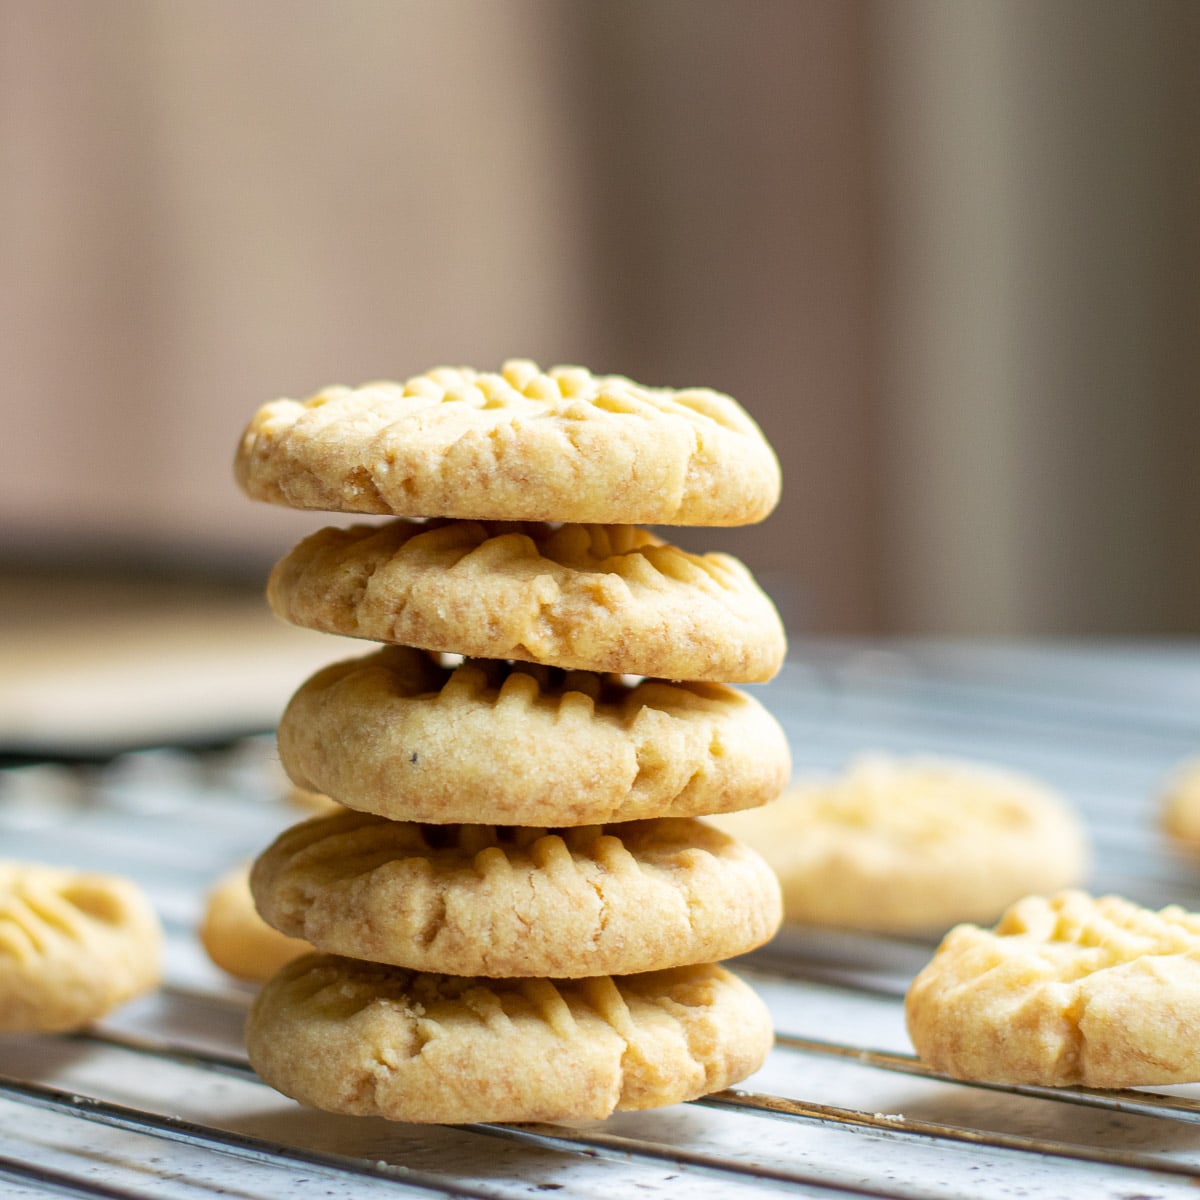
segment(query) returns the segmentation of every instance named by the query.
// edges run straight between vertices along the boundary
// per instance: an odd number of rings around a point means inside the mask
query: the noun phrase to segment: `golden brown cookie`
[[[286,791],[286,798],[289,803],[296,808],[306,810],[309,815],[321,815],[338,811],[339,805],[328,796],[320,791],[293,783]]]
[[[281,399],[260,408],[242,437],[235,464],[238,481],[251,497],[297,508],[404,516],[626,524],[741,525],[763,519],[777,503],[780,487],[779,462],[757,426],[731,397],[706,389],[650,388],[617,376],[597,376],[579,367],[557,367],[544,374],[528,361],[511,361],[498,374],[451,368],[436,369],[402,383],[378,382],[360,388],[330,387],[305,401]]]
[[[124,877],[29,863],[0,861],[0,1032],[55,1032],[79,1028],[122,1003],[158,986],[163,936],[155,913],[139,887]]]
[[[208,895],[199,935],[206,952],[215,964],[228,973],[248,982],[261,983],[271,976],[284,964],[313,949],[307,942],[280,933],[262,920],[254,906],[249,884],[249,863],[230,872],[217,882]]]
[[[324,529],[302,541],[272,570],[267,595],[275,614],[295,624],[337,634],[477,657],[529,661],[570,669],[719,682],[762,682],[772,677],[782,664],[787,642],[777,611],[742,564],[725,553],[689,554],[634,526],[520,525],[466,521],[421,523],[397,520],[383,524]]]
[[[636,1110],[676,1103],[728,1087],[758,1069],[772,1046],[772,1029],[764,1004],[746,984],[719,966],[702,965],[615,979],[607,976],[571,981],[536,979],[495,980],[423,974],[326,955],[313,955],[291,962],[257,995],[245,1031],[250,1062],[266,1083],[306,1104],[335,1112],[427,1123],[558,1121],[606,1117],[615,1110]]]
[[[1027,897],[1011,907],[993,931],[966,924],[952,930],[907,991],[906,1011],[910,1036],[920,1057],[934,1068],[959,1078],[1011,1083],[1119,1088],[1200,1081],[1200,915],[1172,906],[1155,913],[1113,895],[1096,899],[1076,890],[1049,897]]]
[[[1180,763],[1166,782],[1161,800],[1161,813],[1163,828],[1189,850],[1194,852],[1200,850],[1200,757]]]
[[[1086,869],[1088,854],[1083,828],[1061,797],[1027,776],[975,763],[927,757],[900,759],[875,754],[856,761],[837,777],[795,783],[775,802],[757,810],[714,819],[714,823],[756,848],[780,876],[786,919],[790,922],[895,933],[939,934],[960,921],[991,921],[1020,896],[1078,885]]]
[[[562,978],[639,972],[713,960],[746,952],[768,940],[779,926],[780,908],[778,882],[759,856],[705,823],[687,819],[666,819],[560,830],[472,825],[417,825],[349,811],[307,821],[284,832],[256,861],[250,880],[257,908],[270,925],[323,951],[425,971],[499,978],[543,975]]]
[[[278,726],[278,745],[282,764],[298,787],[326,793],[349,807],[400,820],[542,826],[566,826],[666,816],[701,815],[762,804],[776,796],[787,781],[791,763],[785,735],[773,717],[748,694],[714,683],[625,682],[621,677],[480,659],[443,667],[437,657],[408,647],[388,646],[366,657],[335,664],[317,673],[295,693]]]

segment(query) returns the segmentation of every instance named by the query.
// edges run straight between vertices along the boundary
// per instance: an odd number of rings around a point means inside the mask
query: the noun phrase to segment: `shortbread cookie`
[[[212,961],[223,970],[246,982],[261,983],[271,976],[284,964],[313,949],[306,941],[284,935],[263,921],[255,908],[249,885],[249,863],[228,872],[209,892],[199,934],[202,944]]]
[[[667,819],[561,830],[473,825],[422,825],[349,812],[314,819],[285,831],[255,862],[250,880],[257,908],[267,922],[289,936],[302,937],[323,951],[437,973],[502,977],[546,975],[561,978],[639,972],[713,960],[747,952],[772,937],[782,915],[776,878],[757,854],[702,821]]]
[[[1162,818],[1163,826],[1169,834],[1192,850],[1200,850],[1200,757],[1181,763],[1172,774],[1166,784],[1162,798]]]
[[[933,758],[895,759],[879,755],[865,757],[834,778],[796,783],[777,801],[761,809],[720,818],[715,823],[756,847],[780,877],[787,921],[894,933],[939,934],[960,921],[991,921],[1020,896],[1078,885],[1087,867],[1087,843],[1081,825],[1064,802],[1048,788],[1025,776],[978,764]]]
[[[249,1060],[265,1082],[305,1104],[335,1112],[425,1123],[526,1122],[605,1118],[615,1110],[638,1110],[692,1099],[737,1083],[760,1067],[772,1044],[771,1020],[761,1000],[743,981],[717,965],[702,965],[615,979],[606,976],[575,981],[536,979],[497,980],[423,974],[326,955],[312,955],[288,964],[257,996],[246,1027]]]
[[[934,1068],[959,1078],[1007,1083],[1122,1088],[1200,1081],[1200,915],[1173,906],[1154,913],[1113,895],[1096,899],[1074,890],[1050,898],[1028,897],[1015,904],[991,932],[968,924],[952,930],[908,990],[906,1009],[910,1036],[920,1057]]]
[[[729,683],[767,681],[780,668],[787,647],[784,631],[775,607],[739,561],[721,552],[695,556],[665,543],[646,530],[626,526],[520,525],[466,521],[423,523],[397,520],[383,524],[324,529],[305,539],[274,567],[267,597],[277,615],[295,624],[342,635],[478,657],[538,662],[563,668]]]
[[[732,398],[709,389],[648,388],[621,377],[595,375],[579,367],[558,367],[545,374],[528,361],[511,361],[498,374],[443,367],[401,383],[378,382],[359,388],[331,387],[303,402],[281,399],[260,408],[242,437],[235,464],[238,481],[251,497],[297,508],[404,516],[626,524],[740,525],[760,520],[774,508],[780,492],[780,465],[757,425]]]
[[[787,739],[775,719],[750,695],[715,683],[624,682],[621,677],[486,660],[468,660],[457,667],[441,666],[438,657],[407,647],[389,646],[366,657],[329,666],[306,682],[292,698],[278,726],[281,763],[297,785],[333,796],[344,805],[399,820],[545,826],[570,826],[662,816],[692,816],[754,806],[778,796],[791,771]]]
[[[138,886],[124,877],[28,863],[0,861],[0,1032],[56,1032],[79,1028],[122,1003],[154,988],[159,983],[162,935],[156,914]]]

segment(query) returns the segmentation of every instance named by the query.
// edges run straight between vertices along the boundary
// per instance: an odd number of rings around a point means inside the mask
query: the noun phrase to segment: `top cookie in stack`
[[[737,526],[762,520],[779,499],[780,471],[777,459],[755,423],[732,398],[708,389],[674,390],[641,386],[619,376],[596,376],[579,367],[557,367],[543,374],[531,361],[509,361],[498,374],[443,367],[400,383],[378,382],[359,388],[331,387],[302,402],[283,398],[260,408],[245,433],[235,462],[238,481],[250,497],[296,508],[400,516],[587,523]]]
[[[295,507],[392,516],[391,521],[318,531],[274,568],[267,593],[276,614],[296,624],[386,644],[365,658],[325,669],[298,690],[279,725],[280,758],[293,781],[363,813],[319,818],[283,835],[258,861],[251,881],[259,911],[280,930],[333,953],[287,966],[259,997],[247,1030],[252,1063],[278,1089],[317,1106],[413,1121],[555,1120],[674,1102],[727,1086],[757,1068],[772,1041],[769,1019],[753,992],[710,960],[752,950],[780,923],[779,885],[758,855],[690,818],[762,804],[780,794],[791,767],[784,733],[757,701],[725,684],[768,681],[781,666],[787,643],[777,611],[736,558],[678,550],[636,524],[738,525],[762,519],[779,499],[779,463],[756,425],[731,398],[702,388],[671,392],[568,366],[546,372],[516,360],[496,375],[443,367],[403,383],[328,389],[306,401],[278,400],[257,412],[238,449],[236,476],[250,496]],[[496,1063],[517,1070],[521,1042],[492,1044],[501,1030],[567,1038],[600,1013],[625,1046],[586,1087],[567,1070],[529,1069],[495,1094]],[[397,1059],[393,1043],[433,1037],[426,1020],[417,1034],[396,1013],[428,992],[446,1000],[438,1027],[456,1066],[448,1079],[426,1051]],[[322,997],[332,986],[360,998],[332,1026]],[[393,1050],[365,1047],[352,1023],[383,1033]],[[691,1021],[703,1022],[705,1050],[697,1060]],[[477,1029],[480,1005],[507,1018]],[[330,1083],[331,1054],[348,1076]]]

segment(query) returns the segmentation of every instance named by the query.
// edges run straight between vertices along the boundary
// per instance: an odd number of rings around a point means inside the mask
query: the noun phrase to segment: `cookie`
[[[648,531],[629,526],[519,525],[465,521],[421,523],[400,519],[383,524],[324,529],[305,539],[273,568],[267,594],[275,614],[292,623],[326,632],[477,657],[528,661],[570,669],[735,683],[768,681],[782,665],[787,641],[777,611],[740,561],[719,552],[696,556],[669,545]]]
[[[285,792],[285,798],[290,805],[304,810],[310,815],[320,815],[338,811],[340,806],[327,795],[319,790],[293,783]]]
[[[156,914],[139,887],[123,877],[30,863],[0,861],[0,1032],[56,1032],[77,1029],[102,1016],[120,1004],[158,986],[163,936]]]
[[[910,1036],[919,1056],[933,1068],[959,1078],[1017,1084],[1124,1088],[1200,1081],[1200,915],[1172,906],[1155,913],[1113,895],[1096,899],[1075,890],[1048,898],[1028,897],[1015,904],[991,932],[969,924],[953,929],[907,991],[906,1012]]]
[[[791,922],[902,934],[940,933],[960,921],[991,921],[1020,896],[1078,885],[1086,870],[1088,852],[1083,828],[1062,799],[1032,778],[979,764],[934,758],[893,758],[877,755],[861,758],[837,777],[794,784],[779,800],[763,808],[718,819],[715,823],[757,848],[780,877],[786,919]]]
[[[287,937],[264,922],[255,909],[249,885],[249,864],[234,869],[220,880],[209,893],[199,933],[200,940],[211,960],[224,971],[247,982],[261,983],[275,973],[281,966],[304,953],[311,952],[312,947],[301,939]]]
[[[780,489],[779,462],[756,424],[732,398],[712,390],[645,387],[622,377],[595,375],[579,367],[557,367],[544,374],[528,361],[511,361],[498,374],[443,367],[401,383],[377,382],[358,388],[330,387],[303,402],[283,398],[260,408],[242,437],[235,463],[236,478],[250,497],[292,507],[354,513],[615,524],[741,525],[763,519],[777,503]]]
[[[712,683],[674,684],[487,660],[444,666],[437,657],[408,647],[388,646],[369,656],[332,665],[313,676],[294,694],[278,726],[280,762],[299,788],[326,793],[349,807],[399,820],[541,826],[569,826],[665,816],[701,815],[762,804],[779,794],[791,772],[787,739],[775,719],[747,693]]]
[[[1200,758],[1183,762],[1176,769],[1166,783],[1161,800],[1161,814],[1163,827],[1170,835],[1192,851],[1200,850]]]
[[[426,974],[318,954],[289,963],[257,996],[247,1023],[246,1040],[250,1062],[265,1082],[305,1104],[335,1112],[427,1123],[560,1121],[604,1118],[616,1110],[636,1110],[676,1103],[728,1087],[758,1069],[772,1045],[771,1023],[763,1002],[743,981],[717,965],[702,965],[621,978],[603,976],[574,981],[480,979]]]
[[[560,830],[472,825],[418,825],[350,811],[314,819],[285,831],[255,862],[250,880],[257,908],[267,922],[289,936],[302,937],[323,951],[425,971],[499,978],[542,975],[563,978],[639,972],[713,960],[746,952],[768,940],[779,926],[780,906],[777,881],[760,857],[730,837],[695,819],[666,819]]]

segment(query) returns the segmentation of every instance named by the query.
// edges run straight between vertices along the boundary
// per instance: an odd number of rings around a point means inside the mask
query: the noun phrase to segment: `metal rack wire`
[[[903,1030],[901,995],[932,946],[916,941],[793,930],[738,966],[771,1006],[780,1036],[766,1067],[741,1087],[691,1104],[576,1126],[404,1126],[306,1111],[260,1084],[245,1062],[240,1031],[250,992],[222,977],[200,951],[193,933],[208,885],[298,815],[284,803],[269,738],[206,751],[149,750],[99,764],[40,763],[0,771],[0,855],[120,871],[140,880],[158,905],[169,934],[167,986],[79,1035],[0,1039],[0,1195],[117,1197],[446,1195],[500,1200],[542,1192],[733,1197],[783,1191],[816,1197],[1087,1196],[1122,1198],[1193,1194],[1200,1176],[1200,1088],[1123,1092],[968,1085],[944,1079],[912,1058]],[[1159,788],[1180,759],[1200,753],[1200,648],[910,646],[805,646],[763,695],[787,728],[798,767],[828,768],[866,749],[955,754],[1029,770],[1062,790],[1085,814],[1096,848],[1092,885],[1152,905],[1177,902],[1200,909],[1200,866],[1172,848],[1155,828]]]

